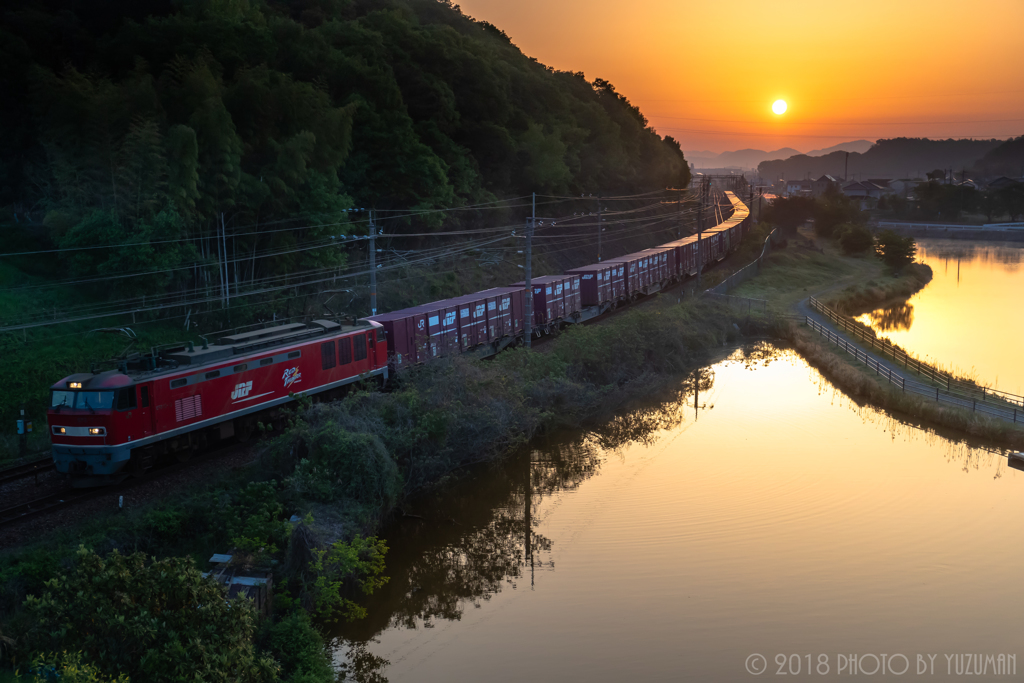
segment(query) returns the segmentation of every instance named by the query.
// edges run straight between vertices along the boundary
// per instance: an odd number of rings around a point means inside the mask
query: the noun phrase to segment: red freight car
[[[366,319],[380,324],[384,327],[390,361],[396,369],[423,362],[436,356],[462,352],[488,344],[496,351],[514,341],[523,332],[523,287],[518,287],[496,288],[473,294],[373,316]]]
[[[319,394],[372,376],[387,377],[386,348],[383,329],[378,323],[362,322],[351,326],[321,319],[308,325],[297,323],[221,337],[215,345],[166,347],[119,361],[117,371],[72,374],[52,386],[48,421],[56,470],[74,475],[80,484],[101,483],[125,471],[143,472],[157,457],[167,452],[189,452],[212,440],[250,434],[255,424],[257,414],[293,400],[292,394]]]
[[[613,301],[611,279],[612,271],[618,267],[607,264],[594,264],[566,271],[566,275],[575,275],[579,277],[580,289],[581,306],[600,306]]]
[[[581,301],[580,276],[571,272],[564,275],[544,276],[532,279],[531,284],[534,292],[533,327],[541,330],[562,321],[577,319],[582,309]],[[525,286],[525,281],[512,286]]]

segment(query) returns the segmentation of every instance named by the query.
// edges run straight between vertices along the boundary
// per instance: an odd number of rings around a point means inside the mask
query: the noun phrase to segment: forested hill
[[[869,177],[884,178],[908,178],[921,177],[935,169],[952,169],[958,173],[963,169],[971,169],[977,160],[1000,144],[1001,140],[952,140],[934,140],[922,138],[895,138],[880,140],[863,154],[854,152],[849,154],[849,175],[864,179]],[[837,177],[844,177],[847,159],[845,152],[838,151],[819,157],[797,155],[784,160],[765,161],[758,165],[758,171],[765,179],[803,179],[809,175],[814,178],[827,174]]]
[[[678,144],[651,131],[643,114],[604,80],[587,81],[582,73],[555,72],[522,53],[499,28],[463,15],[456,4],[434,0],[297,0],[290,2],[247,0],[6,0],[0,21],[0,203],[7,223],[14,213],[45,224],[53,241],[64,247],[141,235],[164,240],[207,229],[222,211],[250,222],[300,215],[336,218],[346,206],[415,209],[473,204],[535,191],[542,193],[625,193],[686,184],[690,175]]]

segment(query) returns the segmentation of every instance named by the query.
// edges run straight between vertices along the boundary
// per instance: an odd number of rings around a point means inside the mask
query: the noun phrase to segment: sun
[[[776,115],[780,115],[786,112],[788,106],[785,100],[779,100],[775,101],[772,105],[772,110]]]

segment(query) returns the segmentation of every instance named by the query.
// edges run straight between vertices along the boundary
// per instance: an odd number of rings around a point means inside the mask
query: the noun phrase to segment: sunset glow
[[[832,3],[788,3],[776,6],[750,2],[721,5],[648,0],[625,4],[608,0],[563,0],[555,4],[541,0],[459,0],[463,12],[501,27],[525,53],[558,70],[583,71],[588,79],[606,78],[644,112],[658,131],[678,138],[686,149],[774,149],[787,145],[803,149],[819,148],[849,140],[904,136],[1006,138],[1024,132],[1024,90],[1018,77],[1024,70],[1019,31],[1024,22],[1024,4],[1018,0],[995,0],[969,12],[952,0],[889,2],[867,0],[854,6]],[[779,118],[765,106],[782,92],[801,106]],[[948,45],[969,59],[945,57]]]
[[[774,102],[772,106],[773,112],[777,115],[781,115],[787,111],[787,104],[785,100],[780,99]]]

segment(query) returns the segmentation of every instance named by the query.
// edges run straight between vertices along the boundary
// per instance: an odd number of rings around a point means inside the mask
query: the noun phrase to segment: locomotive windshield
[[[95,410],[112,408],[114,403],[114,391],[81,391],[53,390],[51,398],[51,407],[58,407],[70,409],[91,409]]]

